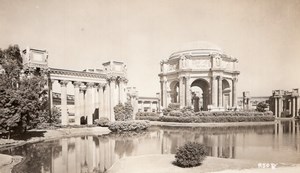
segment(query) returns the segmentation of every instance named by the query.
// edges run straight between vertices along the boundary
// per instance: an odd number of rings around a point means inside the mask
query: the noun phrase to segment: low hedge
[[[143,120],[156,121],[160,121],[160,117],[158,116],[138,116],[137,115],[136,120]]]
[[[271,116],[274,114],[270,111],[266,112],[245,112],[241,111],[237,112],[215,112],[201,111],[203,112],[198,112],[194,113],[194,116],[201,116],[199,117],[206,116]]]
[[[100,119],[98,119],[94,120],[94,124],[98,126],[104,127],[108,127],[108,126],[110,122],[110,120],[106,117],[100,117]]]
[[[215,122],[250,122],[269,121],[274,121],[275,119],[275,117],[271,116],[205,116],[201,117],[197,116],[185,117],[164,116],[163,115],[160,119],[161,121],[166,122],[171,122],[190,123],[196,123]]]
[[[150,122],[148,121],[138,120],[140,121],[117,121],[110,123],[109,122],[108,128],[113,132],[130,131],[138,131],[148,129],[146,128],[150,127]]]
[[[137,112],[136,115],[136,117],[149,116],[157,116],[158,118],[159,114],[155,112]]]

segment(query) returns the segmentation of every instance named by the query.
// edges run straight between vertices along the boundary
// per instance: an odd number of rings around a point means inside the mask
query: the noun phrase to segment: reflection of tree
[[[43,167],[43,168],[46,172],[50,172],[53,158],[57,158],[60,154],[61,150],[61,146],[59,146],[59,142],[58,140],[56,141],[47,142],[41,143],[31,144],[27,144],[2,152],[4,153],[12,155],[19,155],[24,157],[24,160],[19,164],[15,166],[12,172],[17,173],[26,173],[41,172],[41,168]]]
[[[115,147],[115,153],[119,155],[119,158],[122,158],[126,152],[126,155],[132,155],[132,153],[134,148],[134,144],[132,139],[130,140],[116,140]]]
[[[139,132],[133,131],[129,131],[127,132],[115,133],[111,133],[106,135],[98,136],[98,139],[99,137],[101,143],[104,142],[104,143],[109,141],[110,140],[115,140],[115,153],[118,154],[119,158],[121,158],[125,155],[124,154],[128,155],[132,155],[135,146],[134,141],[139,139],[141,138],[145,138],[149,137],[149,131],[137,131]]]

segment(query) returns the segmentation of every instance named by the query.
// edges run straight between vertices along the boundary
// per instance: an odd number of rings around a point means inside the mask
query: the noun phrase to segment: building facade
[[[24,72],[27,73],[41,72],[41,74],[48,78],[48,85],[50,108],[53,108],[53,84],[58,83],[60,86],[60,97],[61,123],[62,125],[75,124],[80,124],[85,121],[88,124],[93,124],[93,121],[101,117],[106,117],[111,121],[115,121],[114,112],[113,107],[119,103],[124,103],[126,100],[126,87],[128,82],[126,72],[127,71],[126,66],[123,62],[111,61],[102,64],[100,68],[96,70],[87,70],[81,71],[62,69],[52,68],[48,67],[48,55],[47,51],[28,48],[22,51],[22,55],[24,64]],[[69,120],[73,119],[68,112],[68,102],[69,98],[67,94],[67,85],[71,85],[74,92],[74,122]]]
[[[159,74],[161,90],[161,106],[165,108],[171,103],[180,103],[180,107],[191,106],[196,110],[222,111],[231,108],[237,108],[237,88],[238,76],[240,73],[238,70],[238,61],[237,59],[225,54],[219,49],[210,45],[202,45],[194,47],[185,50],[173,53],[168,59],[161,61],[161,70]],[[199,89],[194,91],[193,88]]]
[[[287,117],[293,117],[293,118],[299,115],[300,104],[300,100],[299,89],[293,89],[292,91],[278,90],[274,90],[272,93],[272,95],[269,100],[270,104],[270,109],[274,114],[276,118]]]

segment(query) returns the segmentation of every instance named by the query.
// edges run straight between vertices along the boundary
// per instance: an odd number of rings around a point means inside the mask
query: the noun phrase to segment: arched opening
[[[232,101],[231,100],[231,90],[229,82],[225,79],[223,79],[222,82],[222,88],[223,98],[222,96],[223,100],[223,105],[226,110],[230,108],[232,106],[230,106]]]
[[[202,79],[197,79],[191,84],[192,96],[192,104],[194,107],[194,111],[196,112],[201,110],[202,111],[206,111],[208,110],[209,98],[209,84],[206,80]]]
[[[171,91],[170,96],[171,94],[171,103],[179,103],[179,82],[177,81],[173,81],[172,83],[171,81],[170,87]]]

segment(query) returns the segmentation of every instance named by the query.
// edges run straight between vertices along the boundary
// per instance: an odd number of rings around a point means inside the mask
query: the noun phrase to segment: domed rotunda
[[[237,80],[240,73],[238,70],[238,60],[226,54],[216,45],[206,42],[195,42],[184,45],[182,49],[171,54],[168,59],[161,61],[161,70],[159,74],[161,86],[161,106],[166,107],[171,103],[179,103],[181,108],[188,106],[193,107],[195,111],[203,110],[204,111],[216,111],[231,110],[237,107]]]

